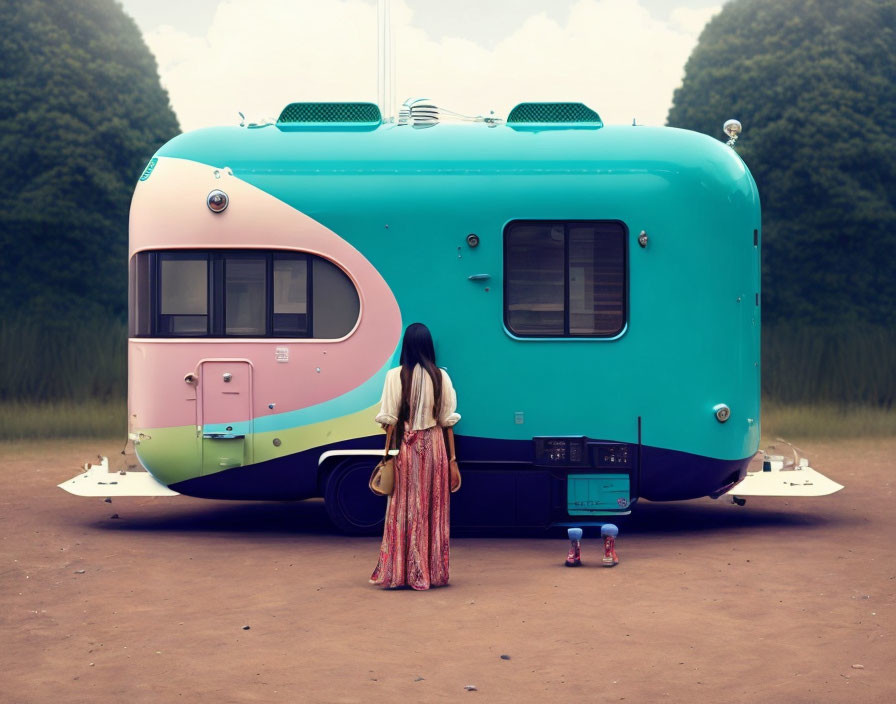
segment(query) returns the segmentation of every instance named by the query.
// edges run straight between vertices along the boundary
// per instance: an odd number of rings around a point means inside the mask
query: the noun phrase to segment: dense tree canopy
[[[699,131],[723,139],[721,124],[732,116],[743,122],[744,132],[736,147],[755,176],[763,203],[763,301],[766,321],[799,320],[814,323],[847,323],[857,321],[891,325],[896,321],[896,109],[896,2],[889,0],[733,0],[706,26],[687,65],[683,85],[676,91],[667,124]]]
[[[114,0],[0,0],[0,152],[5,160],[0,175],[0,316],[15,311],[51,318],[112,315],[123,319],[126,306],[127,219],[131,193],[144,165],[158,146],[177,133],[178,127],[166,93],[160,86],[155,62],[135,24]]]

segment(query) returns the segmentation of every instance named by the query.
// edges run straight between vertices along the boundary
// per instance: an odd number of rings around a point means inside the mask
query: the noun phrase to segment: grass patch
[[[763,325],[762,332],[762,397],[788,406],[809,408],[817,404],[862,409],[869,407],[892,408],[896,405],[896,330],[887,327],[864,324],[819,327],[794,324]],[[856,413],[846,412],[849,417]]]
[[[94,318],[86,320],[43,320],[21,315],[13,315],[0,321],[0,402],[18,400],[30,403],[66,401],[82,403],[92,399],[121,399],[127,394],[127,326],[120,321]]]
[[[765,439],[783,438],[788,440],[798,438],[896,437],[896,409],[889,409],[872,406],[843,406],[832,404],[787,404],[765,401],[762,407],[762,434]]]
[[[118,437],[124,440],[127,432],[127,408],[124,399],[108,401],[89,400],[81,402],[65,401],[34,403],[15,401],[0,402],[0,441],[32,438],[103,438]]]

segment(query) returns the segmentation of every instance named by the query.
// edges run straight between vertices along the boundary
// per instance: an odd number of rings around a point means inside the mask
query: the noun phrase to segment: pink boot
[[[601,561],[604,567],[612,567],[618,564],[619,560],[615,550],[615,539],[618,534],[618,528],[613,524],[604,524],[601,529],[601,533],[604,541],[604,556]]]

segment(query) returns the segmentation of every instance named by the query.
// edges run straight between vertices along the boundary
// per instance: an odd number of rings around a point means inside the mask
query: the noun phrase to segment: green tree
[[[737,117],[745,127],[737,148],[756,179],[763,203],[763,315],[768,322],[795,320],[813,324],[840,325],[862,322],[892,326],[896,321],[896,117],[896,2],[889,0],[734,0],[709,22],[687,64],[683,84],[675,93],[667,124],[699,131],[724,140],[720,127],[726,118]]]
[[[133,188],[145,164],[159,145],[179,132],[177,122],[158,77],[157,66],[134,22],[115,0],[0,0],[0,152],[4,159],[0,179],[0,314],[8,319],[14,313],[46,321],[112,317],[124,319],[126,307],[128,209]]]

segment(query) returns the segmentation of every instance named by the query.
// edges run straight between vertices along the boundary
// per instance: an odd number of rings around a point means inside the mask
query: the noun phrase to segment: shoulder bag
[[[376,466],[371,475],[369,481],[369,487],[372,492],[379,496],[389,496],[393,493],[394,485],[394,458],[388,453],[391,448],[394,426],[390,426],[387,432],[384,456]]]

